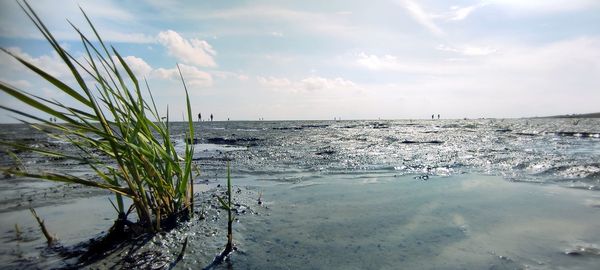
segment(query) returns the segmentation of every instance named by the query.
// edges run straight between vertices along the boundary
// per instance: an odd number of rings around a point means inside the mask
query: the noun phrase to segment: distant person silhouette
[[[210,117],[211,123],[213,120],[213,114],[211,114]]]
[[[440,119],[440,114],[439,115],[438,113],[437,118]]]
[[[199,113],[198,116],[198,121],[202,121],[201,113]]]
[[[434,120],[434,116],[436,115],[432,114],[432,120]]]

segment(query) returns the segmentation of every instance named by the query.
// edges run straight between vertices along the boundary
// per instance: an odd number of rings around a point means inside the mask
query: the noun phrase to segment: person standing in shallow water
[[[432,114],[432,120],[434,120],[434,116],[436,115]]]
[[[200,123],[202,119],[201,114],[200,112],[198,115],[198,120]]]
[[[438,113],[437,118],[440,119],[440,114],[439,115]]]
[[[213,119],[213,114],[211,114],[210,116],[210,120],[212,123]]]

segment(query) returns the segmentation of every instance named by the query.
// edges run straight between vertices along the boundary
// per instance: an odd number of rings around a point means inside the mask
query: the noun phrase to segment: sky
[[[30,3],[67,51],[76,57],[83,57],[84,51],[76,34],[67,21],[71,21],[85,32],[90,33],[79,6],[90,16],[104,40],[116,48],[139,77],[147,79],[162,114],[168,106],[172,120],[178,121],[185,109],[185,95],[175,67],[178,63],[188,85],[194,114],[201,112],[205,117],[212,113],[216,120],[233,120],[358,119],[419,119],[441,114],[442,118],[505,118],[600,112],[600,0],[480,0],[440,1],[424,0],[361,1],[347,0],[313,1],[186,1],[134,0],[70,1],[30,0]],[[59,78],[74,83],[68,71],[14,0],[0,0],[0,46],[40,66]],[[38,95],[70,104],[69,98],[41,80],[5,53],[0,53],[0,80]],[[1,92],[0,105],[32,111]],[[15,122],[14,115],[0,110],[0,122]]]

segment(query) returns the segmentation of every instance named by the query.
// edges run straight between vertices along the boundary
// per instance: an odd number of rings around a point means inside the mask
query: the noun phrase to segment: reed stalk
[[[227,223],[228,223],[227,234],[227,243],[223,251],[215,257],[211,264],[202,269],[207,270],[212,269],[221,263],[234,251],[233,238],[233,232],[232,227],[234,219],[233,217],[232,196],[233,196],[232,191],[230,168],[229,161],[227,164],[227,199],[217,196],[217,198],[220,203],[222,208],[226,210],[228,214],[228,218]]]
[[[78,184],[108,190],[115,194],[118,220],[126,220],[129,212],[124,209],[123,197],[130,198],[139,219],[138,223],[148,231],[159,231],[163,227],[161,223],[182,215],[190,215],[193,203],[192,174],[193,143],[186,142],[185,153],[181,157],[176,151],[170,135],[168,112],[164,121],[159,114],[147,81],[145,86],[150,98],[150,103],[142,97],[142,86],[128,65],[115,48],[105,44],[87,14],[81,10],[96,40],[92,41],[75,26],[69,22],[80,38],[85,54],[83,58],[75,58],[61,46],[27,1],[18,2],[22,9],[70,71],[75,87],[71,87],[66,80],[62,81],[29,61],[3,48],[2,50],[49,83],[71,100],[67,103],[41,97],[1,81],[0,90],[22,102],[38,113],[15,109],[0,104],[0,108],[17,115],[18,120],[35,128],[51,137],[68,142],[79,151],[73,154],[58,150],[36,148],[16,142],[0,141],[4,145],[14,149],[32,151],[43,155],[77,161],[86,165],[98,176],[92,180],[64,172],[5,169],[5,173],[71,184]],[[195,138],[188,90],[180,70],[178,70],[186,96],[187,122],[187,136]],[[58,119],[61,123],[50,121],[45,117],[39,117],[39,112]]]
[[[57,239],[56,236],[50,233],[45,225],[45,222],[37,215],[36,211],[32,208],[30,208],[30,211],[40,227],[41,230],[43,234],[47,241],[48,246],[51,246],[56,243]]]
[[[15,239],[17,240],[21,240],[22,238],[22,232],[20,228],[16,222],[14,226],[15,230]]]
[[[227,244],[225,249],[225,253],[230,253],[233,249],[233,239],[232,224],[234,220],[233,218],[232,211],[232,189],[230,171],[230,166],[228,162],[227,167],[227,187],[228,205],[227,209],[228,215],[228,229],[227,240],[228,238]]]
[[[220,197],[217,197],[221,204],[222,208],[226,210],[228,214],[228,220],[227,243],[225,248],[222,254],[228,255],[233,249],[233,237],[232,224],[234,220],[232,210],[233,212],[232,203],[232,187],[231,183],[230,166],[227,162],[227,201]]]

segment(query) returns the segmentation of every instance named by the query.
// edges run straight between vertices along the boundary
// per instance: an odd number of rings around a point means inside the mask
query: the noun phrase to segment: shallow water
[[[270,216],[247,221],[244,242],[245,255],[235,255],[233,265],[243,269],[485,269],[593,269],[600,264],[600,254],[594,253],[577,256],[564,254],[580,247],[597,249],[600,242],[600,209],[591,206],[589,202],[600,202],[600,196],[595,192],[566,189],[550,185],[541,186],[523,183],[512,183],[494,176],[465,175],[446,177],[433,177],[425,181],[411,177],[384,177],[364,175],[360,177],[335,176],[307,180],[310,184],[277,185],[265,188],[265,198],[271,210]]]
[[[4,269],[46,269],[66,266],[66,262],[74,263],[73,259],[66,261],[55,252],[47,247],[45,238],[41,233],[39,226],[28,209],[19,210],[0,213],[0,226],[2,234],[0,238],[0,258]],[[52,204],[35,208],[36,212],[44,221],[49,231],[57,237],[62,245],[67,247],[77,245],[110,228],[115,218],[115,212],[110,206],[105,207],[110,197],[106,196],[94,196],[89,198],[63,201],[59,205]],[[21,232],[18,238],[14,226],[18,226]]]
[[[226,161],[230,161],[235,184],[241,188],[239,223],[235,223],[235,237],[239,250],[223,268],[252,269],[462,269],[593,269],[600,261],[600,119],[483,119],[483,120],[222,122],[196,122],[195,162],[201,166],[202,176],[195,180],[197,191],[209,190],[224,182]],[[0,230],[3,246],[0,250],[0,264],[12,269],[23,266],[47,268],[64,266],[57,255],[44,249],[44,242],[27,208],[33,206],[66,245],[74,245],[108,229],[114,215],[106,194],[88,189],[40,182],[36,180],[14,178],[0,180]],[[163,252],[155,257],[171,261],[179,251],[183,238],[191,236],[186,258],[176,266],[182,269],[206,266],[224,244],[223,213],[214,208],[207,220],[195,220],[168,234],[155,237],[144,250]],[[0,125],[0,140],[14,140],[63,151],[74,151],[70,145],[41,135],[22,125]],[[19,152],[28,168],[67,172],[93,178],[92,172],[84,166],[67,160],[48,159],[29,152]],[[171,123],[177,148],[184,149],[184,123]],[[23,227],[27,242],[15,241],[14,223]],[[0,154],[0,166],[13,166],[8,155]],[[120,258],[112,257],[103,263],[115,263]],[[265,204],[257,205],[259,193]],[[209,197],[200,199],[210,205]],[[102,263],[91,267],[104,268]]]

